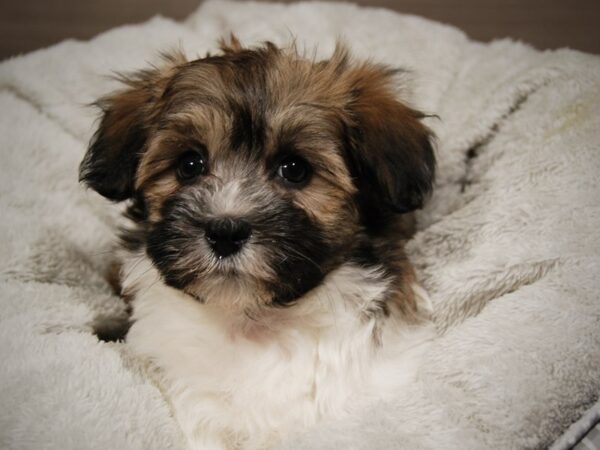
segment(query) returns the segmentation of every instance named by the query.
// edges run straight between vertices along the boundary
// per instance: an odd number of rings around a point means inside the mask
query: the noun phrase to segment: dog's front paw
[[[97,316],[92,323],[91,326],[95,335],[102,341],[109,342],[123,341],[127,334],[132,323],[130,320],[129,316]]]

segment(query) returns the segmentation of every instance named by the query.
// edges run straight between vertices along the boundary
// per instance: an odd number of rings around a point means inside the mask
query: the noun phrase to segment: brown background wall
[[[420,15],[457,26],[474,38],[486,41],[494,38],[510,36],[530,43],[539,48],[554,48],[566,46],[589,52],[600,53],[600,0],[501,0],[357,0],[359,4],[384,7],[398,11]],[[156,14],[160,14],[181,20],[198,6],[200,0],[0,0],[0,59],[49,45],[69,37],[87,39],[100,32],[121,24],[143,21]]]

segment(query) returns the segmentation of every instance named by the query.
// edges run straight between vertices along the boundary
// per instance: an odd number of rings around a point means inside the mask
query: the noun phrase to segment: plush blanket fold
[[[454,28],[416,17],[336,3],[304,3],[289,5],[214,1],[205,3],[182,24],[158,17],[143,24],[114,29],[88,42],[69,41],[0,64],[0,136],[3,154],[0,169],[0,242],[1,260],[0,323],[0,448],[82,449],[87,448],[167,449],[184,447],[179,431],[160,392],[128,356],[126,345],[101,343],[90,331],[95,316],[121,317],[126,312],[104,277],[110,263],[114,229],[121,220],[119,209],[77,185],[77,167],[93,130],[95,111],[86,105],[117,86],[106,74],[141,68],[164,49],[180,46],[191,58],[215,49],[218,38],[234,31],[246,46],[268,39],[285,46],[294,36],[300,48],[326,58],[340,36],[357,58],[367,58],[409,70],[401,94],[414,106],[437,116],[426,120],[436,134],[439,175],[434,196],[418,217],[419,231],[407,247],[422,282],[431,295],[439,335],[424,362],[414,386],[346,421],[322,424],[281,444],[284,449],[546,448],[596,401],[600,393],[600,138],[600,58],[568,50],[541,52],[507,39],[486,44],[471,41]]]

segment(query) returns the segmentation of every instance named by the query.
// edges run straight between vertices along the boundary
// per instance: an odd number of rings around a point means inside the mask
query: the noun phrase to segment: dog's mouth
[[[236,277],[244,274],[244,269],[241,260],[242,258],[238,255],[224,257],[220,255],[212,254],[211,257],[211,263],[208,272],[210,274],[214,274],[220,276]]]
[[[185,292],[201,303],[219,304],[228,308],[241,307],[256,305],[256,300],[264,293],[260,287],[264,285],[264,281],[253,272],[251,267],[246,266],[236,258],[222,258],[214,257],[211,265],[181,290]]]
[[[202,273],[198,274],[198,282],[208,278],[212,279],[231,280],[237,279],[244,280],[253,280],[257,281],[271,279],[273,275],[272,263],[265,253],[265,249],[258,245],[250,238],[239,250],[232,254],[224,255],[209,248],[205,254]]]

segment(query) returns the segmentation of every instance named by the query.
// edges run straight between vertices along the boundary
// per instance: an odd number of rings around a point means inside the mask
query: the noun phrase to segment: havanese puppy
[[[234,38],[220,46],[223,53],[188,62],[180,52],[167,56],[162,64],[123,78],[125,88],[98,101],[103,116],[80,169],[81,181],[112,201],[129,201],[128,216],[133,224],[121,236],[125,255],[121,273],[122,293],[131,302],[132,318],[125,344],[145,362],[170,404],[191,448],[272,448],[284,437],[324,419],[338,419],[373,399],[389,396],[414,370],[417,352],[430,335],[426,299],[402,247],[410,232],[410,212],[420,207],[432,188],[435,163],[430,131],[421,121],[425,116],[397,99],[397,71],[375,63],[354,63],[340,44],[330,59],[318,62],[304,58],[293,49],[281,49],[270,43],[248,50]]]

